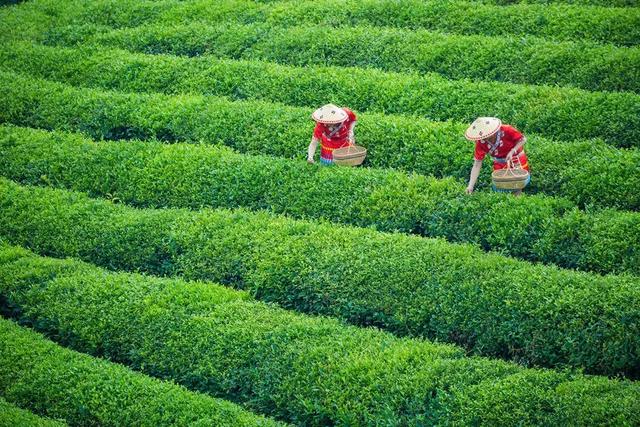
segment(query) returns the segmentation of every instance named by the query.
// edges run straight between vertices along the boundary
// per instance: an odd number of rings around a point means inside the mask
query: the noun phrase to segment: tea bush
[[[494,250],[529,260],[555,263],[559,266],[603,273],[626,272],[640,275],[640,214],[608,210],[601,212],[577,212],[567,200],[534,196],[519,198],[493,193],[480,193],[471,197],[464,195],[463,186],[451,180],[440,180],[385,170],[311,167],[305,163],[271,157],[240,155],[222,147],[130,141],[99,144],[77,135],[0,126],[0,175],[23,183],[51,185],[90,193],[94,196],[114,198],[141,207],[199,207],[265,209],[299,218],[314,218],[360,226],[371,226],[383,231],[398,231],[479,244],[484,250]]]
[[[26,126],[82,132],[96,139],[143,139],[154,138],[169,142],[182,141],[224,144],[240,152],[304,159],[314,125],[309,116],[311,109],[289,107],[279,104],[256,101],[232,102],[225,98],[191,95],[172,96],[118,93],[76,88],[10,73],[0,72],[0,91],[7,96],[0,97],[0,121]],[[640,180],[640,150],[616,150],[599,141],[554,142],[528,134],[528,152],[532,162],[533,180],[530,190],[568,197],[582,207],[591,205],[635,210],[640,207],[640,195],[637,191]],[[438,177],[452,176],[467,181],[474,147],[462,137],[465,126],[452,123],[436,123],[418,118],[369,113],[359,114],[356,139],[368,149],[366,165],[375,167],[398,168]],[[485,167],[480,187],[490,184],[490,167]]]
[[[128,92],[161,92],[169,94],[186,93],[225,96],[235,100],[264,100],[314,109],[330,100],[339,105],[346,105],[357,111],[412,115],[439,121],[451,120],[470,123],[478,116],[496,116],[524,131],[564,140],[601,137],[612,145],[621,147],[638,146],[640,138],[640,126],[635,118],[640,115],[640,96],[633,94],[611,93],[594,93],[576,89],[465,81],[450,81],[434,75],[418,76],[353,68],[325,67],[292,67],[257,61],[222,60],[210,57],[187,58],[164,55],[147,55],[96,48],[65,49],[24,44],[10,44],[0,54],[0,66],[8,71],[28,72],[31,76],[44,78],[78,86],[88,86]]]
[[[388,71],[426,73],[435,72],[452,79],[469,79],[529,84],[543,84],[575,87],[590,90],[640,92],[640,47],[620,47],[584,42],[559,42],[531,37],[497,37],[444,34],[422,30],[399,29],[362,26],[342,28],[308,25],[293,27],[282,27],[261,23],[242,25],[231,23],[210,25],[199,23],[175,24],[151,24],[114,30],[108,27],[91,25],[61,27],[50,30],[42,39],[42,43],[57,45],[96,44],[155,54],[162,53],[191,56],[209,55],[233,59],[258,59],[298,66],[323,65],[372,68]]]
[[[3,179],[0,188],[0,236],[46,255],[78,257],[112,269],[132,270],[218,282],[251,291],[257,298],[303,312],[333,315],[354,324],[379,326],[400,335],[416,335],[463,345],[473,354],[511,358],[525,364],[554,367],[575,366],[592,373],[637,375],[640,340],[638,333],[640,289],[637,278],[629,276],[601,276],[530,264],[495,254],[487,254],[468,245],[455,245],[441,240],[382,233],[371,230],[297,221],[261,213],[207,209],[197,212],[170,209],[138,210],[101,200],[91,200],[82,194],[52,189],[22,187]]]
[[[478,34],[490,36],[537,36],[553,40],[592,41],[632,46],[640,43],[640,9],[604,8],[587,8],[580,6],[519,4],[505,7],[466,1],[433,1],[411,0],[399,2],[392,0],[319,0],[321,1],[282,2],[262,7],[259,11],[243,7],[235,8],[239,22],[249,22],[249,9],[255,17],[251,22],[265,21],[272,25],[300,25],[319,24],[336,27],[364,25],[431,30],[457,34]],[[159,18],[163,23],[202,21],[212,23],[235,18],[229,14],[221,15],[217,9],[206,2],[195,2],[182,8],[168,9]]]
[[[464,358],[461,351],[452,347],[413,339],[399,339],[380,331],[346,326],[335,320],[298,315],[266,304],[230,297],[229,291],[211,284],[163,280],[131,274],[112,274],[75,262],[27,256],[0,264],[0,291],[10,305],[20,309],[19,318],[69,345],[95,354],[99,352],[160,377],[171,378],[192,389],[220,395],[243,403],[250,408],[302,425],[323,425],[336,424],[369,425],[481,424],[496,422],[504,426],[521,423],[558,425],[574,422],[595,424],[639,421],[640,389],[636,383],[583,376],[575,373],[525,369],[509,363],[479,358]]]
[[[0,396],[0,426],[11,427],[17,426],[30,427],[57,427],[66,426],[63,422],[40,417],[26,410],[17,407],[7,402]]]
[[[188,391],[177,385],[156,380],[113,363],[65,349],[45,339],[39,334],[0,318],[0,393],[11,402],[48,416],[65,420],[69,425],[138,426],[192,425],[197,426],[276,426],[281,424],[253,414],[231,403]],[[73,271],[77,276],[81,270],[86,274],[95,270],[69,261],[54,263],[43,261],[31,263],[31,269],[20,277],[30,276],[35,280],[15,293],[25,296],[34,292],[32,285],[42,279],[42,273],[51,277]],[[33,326],[43,329],[60,328],[53,334],[57,340],[68,342],[71,347],[82,348],[83,333],[72,330],[67,323],[74,309],[70,305],[66,318],[41,319]],[[115,342],[116,337],[105,337],[97,324],[83,328],[86,333],[93,327],[94,339],[104,340],[92,353],[102,357]],[[57,423],[41,421],[30,425],[62,425]],[[0,258],[6,264],[7,248],[3,247]],[[12,307],[27,318],[31,310],[25,306],[24,312]],[[4,281],[1,286],[5,291],[10,283]],[[0,421],[3,417],[2,404],[0,399]],[[25,421],[33,420],[34,416],[24,416]],[[4,297],[1,308],[7,310]],[[112,308],[118,311],[116,303]],[[110,292],[103,288],[102,293]]]

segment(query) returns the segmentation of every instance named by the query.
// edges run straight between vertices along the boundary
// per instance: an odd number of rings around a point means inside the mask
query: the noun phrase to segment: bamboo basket
[[[365,159],[367,152],[366,148],[356,145],[351,145],[346,147],[340,148],[333,151],[333,160],[336,165],[345,166],[357,166],[362,164]]]
[[[492,176],[493,183],[496,189],[505,190],[522,190],[527,184],[530,175],[528,171],[522,168],[519,161],[514,162],[512,158],[507,164],[506,168],[493,171]]]

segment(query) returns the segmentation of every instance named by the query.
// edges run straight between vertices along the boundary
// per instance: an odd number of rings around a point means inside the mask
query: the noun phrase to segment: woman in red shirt
[[[482,161],[488,153],[493,159],[493,171],[507,167],[507,164],[511,159],[515,165],[519,165],[524,169],[529,171],[528,160],[523,148],[526,142],[526,137],[513,127],[502,123],[499,119],[491,117],[479,117],[473,122],[465,132],[465,136],[468,140],[475,141],[475,149],[473,166],[471,172],[469,182],[466,191],[469,194],[473,192],[482,166]],[[495,191],[513,192],[514,195],[520,195],[523,190],[498,190],[494,187]]]
[[[355,144],[354,129],[356,122],[356,115],[348,108],[340,108],[332,104],[328,104],[313,112],[312,117],[316,124],[312,138],[308,148],[307,162],[314,163],[314,155],[319,143],[321,147],[320,162],[325,165],[333,164],[333,150]]]

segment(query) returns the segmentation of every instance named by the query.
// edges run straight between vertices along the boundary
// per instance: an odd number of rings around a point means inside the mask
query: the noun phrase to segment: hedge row
[[[592,425],[640,422],[640,387],[637,383],[540,370],[527,370],[512,364],[479,358],[463,358],[460,351],[451,347],[417,340],[399,339],[376,330],[348,327],[335,320],[302,316],[264,304],[227,297],[229,292],[211,284],[161,280],[142,276],[106,273],[75,262],[29,257],[0,265],[0,290],[8,303],[22,310],[18,317],[67,344],[95,354],[99,352],[160,377],[172,378],[189,387],[243,402],[251,408],[303,425],[563,425],[567,424]]]
[[[586,5],[589,6],[593,5],[608,7],[627,7],[627,8],[640,6],[640,2],[637,0],[476,0],[481,3],[502,5],[525,4],[546,4],[544,5],[555,4]]]
[[[203,0],[185,3],[178,1],[139,1],[127,0],[116,2],[101,0],[89,3],[76,1],[56,2],[38,0],[9,15],[15,19],[21,16],[23,23],[43,21],[31,15],[37,10],[41,16],[50,16],[49,22],[30,38],[37,39],[46,33],[46,29],[64,25],[82,25],[88,22],[115,28],[133,27],[148,23],[203,22],[211,23],[232,22],[242,23],[267,22],[272,25],[286,25],[322,24],[332,26],[347,26],[364,25],[431,30],[461,34],[478,34],[490,36],[536,36],[556,40],[590,41],[628,46],[637,45],[640,41],[640,9],[600,8],[564,5],[516,4],[506,7],[475,2],[442,0],[430,1],[411,0],[400,2],[389,0],[342,1],[338,0],[269,2],[265,4],[244,0],[218,0],[215,5]]]
[[[7,402],[0,396],[0,426],[3,427],[56,427],[65,426],[66,424],[62,422],[40,417],[26,410],[17,407]]]
[[[0,72],[0,121],[21,125],[83,132],[97,139],[156,138],[165,141],[202,141],[227,145],[243,153],[269,155],[304,159],[313,124],[309,117],[311,109],[287,107],[277,104],[254,101],[234,102],[221,98],[188,95],[174,96],[126,94],[75,88],[11,73]],[[640,206],[640,175],[637,171],[640,155],[638,150],[616,150],[599,141],[585,141],[558,143],[528,135],[529,152],[534,175],[530,190],[564,196],[581,206],[590,205],[637,210]],[[356,139],[368,149],[367,165],[375,167],[392,167],[440,177],[452,176],[467,181],[474,147],[462,137],[465,126],[451,123],[436,123],[418,118],[368,113],[360,115]],[[488,165],[481,181],[486,187],[490,182]]]
[[[344,28],[334,28],[323,26],[279,27],[261,23],[245,25],[231,24],[208,25],[199,23],[185,24],[154,24],[114,30],[92,25],[63,27],[51,30],[42,40],[47,44],[98,44],[157,54],[162,53],[196,56],[205,54],[234,59],[259,59],[300,66],[325,65],[376,68],[388,71],[429,73],[435,72],[454,79],[466,78],[532,84],[546,84],[578,87],[589,90],[624,91],[640,92],[640,48],[599,45],[582,42],[556,42],[534,38],[449,35],[419,30],[381,28],[361,26]]]
[[[613,145],[622,147],[633,146],[640,147],[640,127],[636,119],[640,114],[640,96],[633,94],[587,92],[576,89],[526,86],[502,83],[475,83],[467,81],[450,81],[433,74],[423,77],[370,70],[329,67],[291,67],[256,61],[221,60],[209,57],[199,58],[136,54],[120,50],[55,48],[22,43],[6,45],[0,54],[1,68],[71,84],[135,92],[194,93],[223,96],[238,100],[256,99],[314,108],[330,100],[339,105],[348,105],[356,111],[419,115],[434,120],[454,120],[470,123],[478,116],[495,115],[525,131],[565,140],[600,137]]]
[[[595,213],[577,211],[567,201],[538,197],[515,198],[495,193],[480,193],[471,197],[464,195],[463,186],[450,180],[442,181],[398,172],[364,169],[309,167],[306,163],[268,157],[236,154],[225,148],[190,145],[170,145],[133,141],[99,144],[71,134],[45,132],[22,128],[0,127],[0,174],[21,183],[51,185],[90,193],[94,196],[114,198],[141,207],[198,207],[265,209],[299,218],[317,218],[359,226],[372,226],[381,231],[399,231],[478,244],[485,250],[495,250],[528,260],[555,263],[562,267],[605,273],[624,272],[640,275],[640,213],[609,211]]]
[[[536,36],[554,40],[592,41],[630,46],[640,44],[640,9],[604,8],[590,8],[562,5],[533,5],[523,4],[506,7],[494,5],[480,5],[476,2],[441,0],[434,1],[410,0],[400,2],[393,0],[316,0],[296,2],[281,2],[256,8],[237,7],[235,16],[227,12],[223,14],[209,2],[188,3],[183,7],[168,9],[160,15],[158,21],[165,23],[186,22],[197,22],[218,23],[234,19],[240,22],[256,22],[265,21],[271,25],[281,25],[285,26],[319,24],[336,27],[364,25],[416,29],[426,29],[458,34],[496,36]]]
[[[30,0],[18,7],[0,9],[0,42],[19,40],[42,41],[51,30],[63,26],[73,26],[82,27],[89,23],[110,28],[130,27],[159,21],[168,11],[185,7],[185,3],[181,0],[117,0],[93,0],[89,2],[82,0]],[[209,16],[220,20],[233,19],[239,22],[243,22],[239,17],[239,10],[244,10],[250,19],[247,23],[257,19],[253,11],[258,12],[264,8],[259,4],[267,1],[239,0],[216,0],[215,9],[209,10]]]
[[[0,317],[0,392],[12,402],[47,416],[64,419],[71,425],[132,426],[170,426],[174,425],[213,426],[275,426],[280,424],[250,413],[231,403],[188,391],[174,384],[159,381],[112,363],[62,348],[38,334]],[[37,320],[34,326],[40,329],[50,331],[53,337],[81,351],[89,351],[98,357],[108,354],[115,341],[125,338],[106,335],[98,324],[73,324],[71,303],[67,315]],[[91,271],[98,285],[100,274],[82,265],[67,261],[55,263],[34,261],[21,263],[30,266],[30,270],[21,272],[20,278],[30,277],[35,281],[43,281],[42,272],[51,275],[46,283],[52,286],[51,280],[60,270]],[[14,288],[11,296],[3,292],[10,305],[15,298],[33,296],[37,291],[30,285]],[[17,314],[28,318],[34,314],[31,307],[19,307]],[[87,336],[73,326],[80,327],[85,333],[92,329],[94,341],[90,347],[85,341]],[[103,288],[100,292],[109,294],[110,298],[117,298],[112,289]],[[75,285],[81,287],[83,276],[75,274]],[[5,292],[12,283],[3,281],[1,286]],[[114,304],[111,315],[119,310],[119,304]],[[6,249],[0,252],[1,257],[9,256]],[[15,280],[15,277],[3,275],[3,279]],[[124,358],[138,356],[131,353]],[[122,324],[125,329],[130,325]]]
[[[531,264],[484,252],[467,245],[455,245],[444,241],[291,220],[260,213],[222,211],[138,210],[104,201],[91,200],[81,194],[49,189],[21,187],[2,179],[0,199],[0,231],[15,244],[24,244],[45,255],[75,256],[112,269],[137,270],[160,275],[182,275],[187,278],[213,281],[250,290],[257,298],[301,311],[335,316],[354,324],[379,326],[401,335],[417,335],[464,345],[471,353],[511,358],[528,365],[584,367],[590,373],[639,375],[640,339],[638,332],[640,293],[638,278],[627,276],[599,276]]]
[[[29,0],[15,7],[0,7],[0,42],[4,42],[16,40],[39,40],[51,29],[63,25],[69,25],[76,21],[80,26],[81,23],[74,20],[81,13],[88,12],[88,3],[81,0],[68,0],[63,2],[55,0]],[[136,2],[131,0],[128,13],[132,17],[136,15],[131,9]],[[103,14],[94,14],[93,19],[110,14],[108,12]]]

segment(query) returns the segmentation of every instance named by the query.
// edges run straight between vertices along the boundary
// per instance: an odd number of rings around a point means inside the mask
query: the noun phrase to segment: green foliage
[[[154,138],[169,142],[182,141],[202,141],[227,145],[240,152],[304,159],[313,124],[309,116],[312,109],[291,107],[258,101],[232,102],[225,98],[191,95],[166,96],[155,94],[126,94],[75,88],[11,73],[1,73],[0,89],[5,96],[0,98],[0,121],[26,126],[84,132],[95,139]],[[562,196],[566,195],[580,206],[614,207],[634,210],[640,208],[640,193],[636,190],[640,185],[640,150],[616,150],[599,141],[556,142],[528,134],[528,152],[532,163],[533,181],[528,190]],[[366,165],[374,167],[397,168],[437,177],[453,177],[464,180],[468,178],[474,146],[462,137],[465,126],[452,123],[437,123],[416,117],[392,116],[375,113],[358,114],[357,140],[368,148]],[[480,186],[490,184],[490,167],[485,167]]]
[[[76,350],[123,363],[145,373],[242,404],[251,409],[300,425],[553,425],[640,424],[640,388],[636,383],[586,376],[582,372],[640,379],[640,281],[632,275],[602,276],[595,273],[640,273],[640,215],[603,208],[640,208],[640,126],[640,47],[640,8],[583,7],[603,0],[565,0],[577,6],[550,5],[555,0],[418,1],[372,0],[262,1],[33,0],[14,7],[0,7],[0,122],[85,133],[94,139],[127,140],[100,144],[77,135],[0,125],[0,173],[24,183],[73,189],[109,199],[100,201],[68,191],[23,186],[0,178],[0,311]],[[0,423],[29,424],[42,414],[78,425],[270,425],[274,423],[235,406],[58,346],[10,322],[0,319],[0,397]],[[479,115],[496,115],[527,133],[534,181],[530,190],[561,196],[516,198],[482,192],[464,197],[459,181],[468,178],[472,146],[461,137],[465,124]],[[369,148],[368,166],[402,169],[435,177],[376,169],[319,168],[293,160],[303,158],[313,123],[308,119],[311,109],[330,100],[358,111],[357,140]],[[4,242],[18,243],[44,254],[79,257],[107,268],[209,281],[195,282],[105,271],[78,261],[41,258]],[[559,370],[529,369],[476,356],[491,356]],[[507,255],[593,272],[583,273],[511,259]],[[462,245],[383,231],[402,232],[472,243]],[[636,0],[612,0],[604,6],[637,6]],[[273,305],[334,318],[311,317],[283,310]],[[405,338],[346,324],[380,327]]]
[[[640,275],[640,214],[609,210],[601,212],[579,212],[566,200],[534,196],[518,198],[496,193],[482,193],[469,197],[464,195],[463,186],[451,180],[440,180],[386,170],[312,167],[302,162],[263,156],[240,155],[226,148],[189,144],[166,145],[149,141],[128,141],[103,144],[93,142],[78,135],[0,126],[0,175],[27,184],[51,185],[89,193],[93,196],[109,198],[142,207],[232,208],[265,209],[299,218],[314,218],[360,226],[372,226],[381,231],[401,231],[456,241],[476,243],[486,250],[494,250],[529,260],[555,263],[559,266],[603,273],[624,272]]]
[[[158,19],[161,13],[180,4],[180,0],[171,1],[167,0],[160,2],[153,0],[94,0],[90,2],[83,0],[28,0],[16,7],[8,7],[0,9],[0,41],[4,42],[12,40],[39,40],[50,30],[61,26],[72,25],[81,26],[89,22],[117,26],[118,22],[126,21],[130,25],[138,25]]]
[[[22,187],[1,179],[0,194],[0,229],[6,240],[27,246],[45,255],[78,257],[112,269],[132,270],[218,282],[248,290],[259,299],[303,312],[333,315],[354,324],[379,326],[400,335],[415,335],[464,345],[471,353],[509,358],[531,365],[581,367],[590,373],[638,375],[640,352],[639,316],[640,288],[637,278],[629,276],[601,276],[530,264],[495,254],[487,254],[468,245],[456,245],[439,240],[376,232],[372,230],[296,221],[261,213],[234,211],[139,210],[89,198],[78,193],[49,189]]]
[[[255,99],[313,108],[330,100],[339,105],[347,105],[356,111],[414,115],[439,121],[450,120],[469,122],[482,115],[496,116],[526,132],[533,132],[563,140],[600,137],[617,146],[638,146],[640,132],[636,117],[640,115],[640,96],[633,94],[609,93],[594,93],[576,89],[528,86],[500,83],[450,81],[436,75],[419,76],[360,69],[345,69],[337,67],[292,67],[257,61],[222,60],[210,57],[186,58],[163,55],[148,55],[96,48],[69,49],[19,44],[10,44],[0,54],[0,65],[5,69],[78,86],[89,86],[131,92],[193,93],[228,97],[235,100]]]
[[[174,384],[153,379],[119,365],[62,348],[38,334],[0,318],[0,393],[11,402],[48,416],[63,419],[71,425],[122,426],[126,425],[151,426],[189,425],[194,426],[276,426],[281,424],[253,414],[229,402],[194,393]],[[16,294],[35,296],[33,286],[46,283],[58,275],[92,274],[96,284],[100,284],[100,273],[76,262],[68,261],[50,262],[42,261],[32,263],[33,270],[24,271],[10,279],[21,278],[25,287],[15,290]],[[33,326],[40,329],[52,331],[55,339],[76,347],[90,333],[94,333],[93,338],[103,339],[99,324],[86,325],[81,332],[65,328],[65,321],[73,317],[74,309],[70,304],[69,311],[62,317],[37,320]],[[93,349],[94,355],[103,356],[113,344],[109,337],[104,337],[104,341],[98,343],[98,349]],[[124,294],[117,295],[114,288],[98,290],[96,286],[94,290],[116,299]],[[110,298],[114,312],[120,305]],[[28,319],[31,309],[25,307],[24,317]],[[159,281],[158,286],[169,286],[168,282]],[[9,283],[3,281],[2,288],[6,291]],[[0,399],[0,424],[2,419],[2,403]],[[122,319],[124,329],[128,327],[126,319]],[[59,425],[44,423],[34,425]]]
[[[547,5],[552,4],[560,4],[583,5],[589,6],[594,5],[608,7],[636,7],[640,6],[639,0],[478,0],[479,2],[489,4],[507,5],[518,4],[543,4]]]
[[[538,36],[554,40],[586,40],[632,46],[640,43],[640,9],[600,8],[586,8],[578,6],[556,5],[536,5],[520,4],[507,7],[479,4],[475,2],[443,0],[428,1],[418,0],[326,0],[296,2],[281,2],[263,8],[264,12],[255,21],[261,18],[271,25],[300,25],[319,24],[337,27],[363,25],[431,30],[459,34],[479,34],[489,36]],[[164,23],[193,21],[222,22],[219,12],[209,2],[194,3],[168,10],[160,18]],[[245,8],[237,8],[238,20],[247,22],[247,13]],[[223,19],[233,18],[226,14]]]
[[[578,420],[588,425],[627,422],[633,424],[639,422],[640,388],[637,383],[585,376],[574,373],[527,369],[508,363],[478,358],[465,358],[459,349],[415,339],[399,339],[381,331],[346,326],[335,320],[294,314],[270,305],[240,298],[229,298],[229,291],[212,284],[165,280],[130,274],[110,274],[77,262],[26,256],[0,266],[0,292],[9,304],[20,308],[20,320],[75,348],[121,360],[152,375],[173,379],[190,388],[227,397],[252,409],[302,425],[381,425],[484,424],[517,425],[524,420],[529,424],[566,425]]]
[[[640,9],[600,7],[585,7],[578,5],[513,4],[508,7],[457,0],[405,0],[401,2],[394,0],[346,0],[282,1],[265,4],[244,0],[220,0],[214,4],[206,0],[184,2],[172,0],[157,1],[131,0],[114,1],[98,0],[89,3],[76,0],[57,2],[50,0],[31,1],[7,16],[15,19],[36,20],[35,13],[53,18],[36,33],[23,33],[22,28],[13,30],[32,40],[38,40],[47,34],[48,29],[69,25],[79,26],[88,23],[116,28],[132,27],[152,23],[171,24],[193,22],[214,23],[231,22],[245,24],[265,22],[276,26],[317,25],[340,27],[364,25],[410,29],[427,29],[447,33],[494,36],[537,36],[552,40],[590,41],[628,46],[638,45],[640,38]]]
[[[41,41],[53,45],[97,44],[156,54],[163,53],[191,56],[209,55],[233,59],[258,59],[299,66],[322,65],[374,68],[389,71],[427,73],[434,72],[452,79],[471,79],[531,84],[544,84],[577,87],[589,90],[640,92],[640,47],[619,47],[583,42],[557,42],[531,37],[502,37],[451,35],[419,30],[397,29],[362,26],[342,28],[319,26],[280,27],[262,23],[243,25],[228,23],[213,25],[198,23],[183,24],[153,24],[114,30],[100,26],[63,27],[50,30]]]
[[[40,417],[26,410],[17,407],[9,403],[0,396],[0,427],[14,427],[18,426],[23,427],[59,427],[67,425],[60,421],[56,421]],[[0,325],[5,321],[0,320]]]

